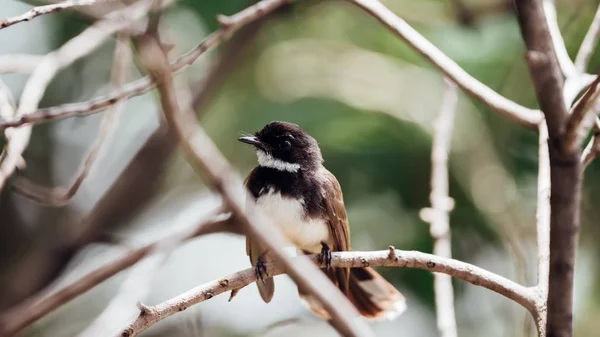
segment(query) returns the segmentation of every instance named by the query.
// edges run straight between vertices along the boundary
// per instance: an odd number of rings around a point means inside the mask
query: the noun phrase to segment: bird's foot
[[[262,257],[259,257],[255,266],[255,271],[257,278],[261,280],[264,284],[265,283],[265,279],[266,277],[267,279],[268,275],[267,267],[265,259],[261,256]]]
[[[322,248],[321,252],[317,257],[319,263],[321,264],[325,263],[326,269],[328,272],[331,267],[331,262],[332,258],[331,251],[329,247],[326,243],[322,242],[321,241]]]

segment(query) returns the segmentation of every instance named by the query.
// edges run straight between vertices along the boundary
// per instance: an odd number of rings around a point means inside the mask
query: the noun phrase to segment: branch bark
[[[550,173],[551,180],[550,261],[547,325],[546,331],[549,336],[564,337],[572,337],[573,325],[573,279],[579,220],[581,173],[578,151],[570,152],[566,149],[564,137],[568,115],[563,97],[563,79],[548,28],[541,0],[523,0],[515,2],[523,37],[527,47],[526,57],[534,84],[538,101],[545,115],[549,137]]]
[[[536,128],[538,123],[542,120],[542,115],[540,111],[524,107],[504,97],[471,76],[452,60],[425,38],[403,20],[397,16],[377,0],[346,0],[349,2],[362,9],[369,14],[382,23],[411,47],[430,61],[461,88],[471,96],[485,104],[491,109],[510,119],[530,128]]]
[[[447,274],[475,285],[489,289],[518,303],[530,311],[535,310],[536,302],[538,298],[534,288],[526,288],[512,281],[480,268],[463,262],[434,255],[413,251],[392,250],[387,251],[359,252],[333,252],[331,266],[357,268],[369,266],[374,267],[401,267],[422,269],[434,272]],[[210,299],[222,293],[242,288],[257,281],[254,268],[250,268],[196,287],[171,299],[153,306],[143,306],[140,314],[126,328],[114,336],[135,336],[161,320],[187,309],[194,305]],[[285,273],[286,267],[279,263],[268,263],[269,274],[274,276]],[[318,263],[316,255],[309,256],[313,263]]]

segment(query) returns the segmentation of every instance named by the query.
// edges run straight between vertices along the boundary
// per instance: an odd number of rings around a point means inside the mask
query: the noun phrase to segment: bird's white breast
[[[283,232],[286,237],[299,248],[305,250],[316,253],[320,252],[321,248],[321,242],[329,243],[330,236],[329,227],[323,219],[312,219],[305,216],[303,200],[293,198],[283,197],[279,192],[275,192],[271,189],[266,193],[262,194],[256,201],[256,207],[267,215]]]

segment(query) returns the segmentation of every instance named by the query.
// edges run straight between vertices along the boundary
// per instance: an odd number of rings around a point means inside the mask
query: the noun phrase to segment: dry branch
[[[70,186],[66,187],[61,186],[52,188],[38,185],[23,177],[17,177],[14,182],[12,187],[18,193],[37,202],[53,206],[65,206],[76,193],[83,182],[93,170],[94,164],[101,153],[101,150],[110,142],[110,138],[116,128],[123,101],[119,101],[107,110],[100,124],[97,136],[78,169],[78,173]],[[130,43],[130,39],[123,34],[119,34],[114,53],[113,69],[111,70],[112,86],[116,88],[122,86],[128,77],[132,60],[132,56]]]
[[[73,62],[94,50],[111,34],[125,28],[143,17],[152,8],[153,0],[142,0],[122,10],[109,14],[106,19],[96,23],[77,36],[68,41],[57,50],[46,55],[34,71],[24,87],[19,106],[15,114],[17,118],[31,114],[36,110],[50,82],[59,71]],[[8,140],[7,154],[0,166],[0,190],[4,183],[13,173],[22,155],[29,143],[32,129],[32,125],[22,125],[18,128],[6,128],[5,133]],[[170,1],[161,2],[162,7],[168,5]]]
[[[530,128],[536,128],[538,123],[542,120],[542,115],[540,111],[524,107],[504,97],[474,78],[465,71],[451,59],[415,30],[403,20],[397,16],[377,0],[346,0],[362,9],[389,28],[395,34],[410,45],[413,49],[425,57],[441,70],[444,74],[458,85],[462,89],[470,95],[485,104],[491,109],[510,119]]]
[[[524,287],[512,281],[480,268],[463,262],[420,252],[413,251],[391,250],[395,253],[391,255],[389,249],[384,251],[362,252],[333,252],[331,266],[358,268],[369,266],[374,267],[396,267],[417,268],[450,275],[478,286],[484,287],[515,301],[530,311],[535,310],[537,296],[534,289]],[[223,293],[244,287],[256,281],[256,276],[253,267],[196,287],[180,295],[154,306],[144,306],[138,317],[134,319],[127,328],[114,335],[133,337],[159,321],[187,309],[191,306]],[[286,268],[278,263],[270,263],[268,267],[269,273],[274,276],[284,273]],[[311,259],[314,263],[318,263],[316,256],[312,254]]]
[[[451,259],[451,234],[449,222],[449,213],[453,207],[454,202],[449,196],[448,159],[450,148],[454,118],[458,101],[458,91],[455,84],[446,79],[444,83],[444,90],[439,114],[435,123],[431,156],[432,169],[431,180],[431,191],[430,196],[431,208],[422,210],[422,218],[430,224],[430,231],[434,241],[433,254]],[[434,273],[434,284],[437,320],[438,331],[442,337],[456,337],[457,333],[454,303],[454,295],[451,276],[444,274]]]
[[[574,62],[576,70],[584,74],[589,63],[591,57],[598,43],[598,39],[600,38],[600,5],[599,5],[589,29],[580,47]]]
[[[88,291],[111,277],[135,264],[153,252],[155,248],[163,242],[172,240],[170,236],[133,250],[116,260],[106,264],[89,273],[67,286],[55,292],[44,291],[22,302],[0,316],[0,336],[6,337],[14,335],[23,329],[49,313]],[[232,221],[219,219],[212,217],[198,224],[195,230],[189,233],[183,240],[189,240],[204,235],[220,232],[227,232],[238,233],[237,228]]]
[[[545,123],[540,123],[539,130],[538,177],[536,217],[537,251],[538,251],[537,274],[537,287],[540,298],[534,319],[540,337],[545,337],[547,312],[547,305],[546,300],[548,296],[549,267],[550,259],[550,217],[551,213],[550,204],[551,179],[550,172],[550,160],[548,144],[548,131]]]
[[[39,16],[53,13],[69,9],[81,7],[90,6],[97,4],[102,4],[119,2],[121,0],[76,0],[74,1],[67,1],[60,3],[34,7],[25,13],[21,14],[21,15],[1,20],[0,21],[0,30],[18,23],[22,22],[26,22],[31,20]]]
[[[578,101],[574,105],[571,110],[564,137],[564,146],[567,152],[574,152],[579,150],[590,131],[596,122],[597,116],[600,112],[600,76],[598,76],[591,85]]]

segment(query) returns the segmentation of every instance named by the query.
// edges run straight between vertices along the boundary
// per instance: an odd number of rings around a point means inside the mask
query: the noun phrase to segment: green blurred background
[[[206,54],[178,78],[197,89],[218,59],[226,54],[235,56],[224,78],[217,84],[200,112],[202,124],[242,176],[256,164],[253,152],[236,141],[241,132],[254,132],[273,119],[297,123],[319,141],[327,168],[336,175],[342,186],[351,225],[354,250],[380,250],[391,244],[400,249],[432,252],[429,225],[419,218],[420,210],[429,206],[432,125],[441,105],[443,79],[438,70],[372,18],[344,2],[307,0],[284,7],[238,40]],[[535,226],[537,163],[537,134],[501,117],[461,92],[457,109],[450,161],[450,196],[456,201],[451,216],[454,256],[528,285],[535,284],[536,267]],[[385,4],[477,79],[514,101],[534,109],[537,104],[524,60],[524,47],[510,0],[383,0]],[[87,180],[69,206],[57,209],[36,205],[5,189],[0,200],[0,285],[14,284],[16,278],[36,275],[15,273],[33,250],[51,251],[94,205],[159,122],[155,96],[148,94],[132,99],[124,108],[119,127],[93,176]],[[40,321],[26,332],[26,336],[75,336],[97,319],[115,295],[129,294],[128,300],[112,302],[125,320],[135,315],[135,301],[154,304],[201,283],[249,266],[243,250],[243,239],[228,234],[205,237],[130,271],[119,275]],[[265,305],[257,297],[255,286],[245,288],[231,304],[221,297],[204,303],[159,324],[145,334],[152,336],[282,336],[335,335],[332,329],[312,316],[297,298],[292,282],[281,275],[273,304]],[[218,203],[180,154],[167,164],[150,199],[113,223],[107,232],[128,244],[144,242],[183,226]],[[102,114],[35,126],[31,145],[24,155],[29,167],[21,174],[46,185],[68,184],[96,131]],[[594,336],[600,328],[600,287],[598,211],[594,203],[600,196],[600,171],[596,162],[586,170],[575,295],[576,336]],[[459,336],[533,336],[533,329],[525,310],[498,295],[460,281],[454,281]],[[425,271],[387,267],[380,272],[408,296],[409,311],[396,321],[372,323],[379,336],[436,336],[432,274]],[[185,0],[170,8],[161,19],[162,38],[175,44],[171,59],[194,46],[217,27],[216,14],[233,14],[250,4],[247,0]],[[0,31],[0,53],[47,53],[88,27],[89,17],[71,12],[55,14]],[[83,101],[109,91],[109,78],[114,41],[108,41],[98,50],[66,69],[52,82],[41,106]],[[570,55],[574,57],[599,3],[591,0],[557,0],[559,24]],[[92,243],[78,252],[59,273],[58,287],[123,252],[123,244]],[[15,0],[3,0],[2,17],[17,15],[30,7]],[[26,75],[1,75],[19,97]],[[144,280],[144,274],[151,279],[139,294],[127,287],[128,280]],[[587,72],[597,73],[600,55],[595,54]],[[131,75],[139,78],[141,69]]]

